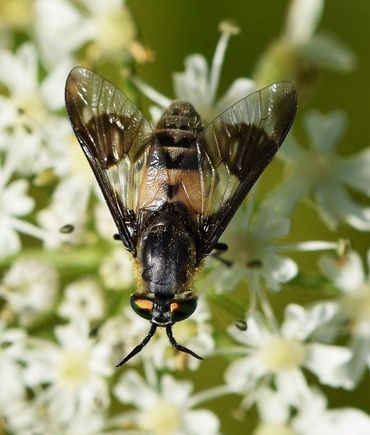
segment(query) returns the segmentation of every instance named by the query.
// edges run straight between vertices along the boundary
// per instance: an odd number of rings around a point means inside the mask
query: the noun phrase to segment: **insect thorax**
[[[187,291],[192,280],[194,269],[196,265],[196,252],[194,238],[186,224],[186,215],[179,211],[174,211],[174,204],[166,206],[153,218],[140,238],[138,242],[138,261],[141,266],[140,275],[141,281],[144,287],[144,291],[149,292],[161,297],[171,297],[177,294]]]

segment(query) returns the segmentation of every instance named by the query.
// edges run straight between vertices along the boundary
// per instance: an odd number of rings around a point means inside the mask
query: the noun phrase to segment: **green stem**
[[[54,265],[57,269],[75,272],[92,272],[96,273],[97,268],[109,251],[110,249],[109,245],[98,247],[94,245],[88,247],[68,249],[63,250],[63,249],[53,251],[51,250],[45,250],[38,248],[23,249],[21,255],[16,257],[9,257],[3,260],[2,264],[4,267],[8,267],[12,265],[16,258],[31,258],[34,260],[44,261]]]

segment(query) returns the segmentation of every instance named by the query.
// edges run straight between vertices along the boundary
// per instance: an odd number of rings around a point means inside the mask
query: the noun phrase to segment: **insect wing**
[[[199,257],[206,255],[211,251],[245,197],[276,153],[284,140],[289,130],[295,116],[297,103],[295,90],[292,84],[288,82],[278,82],[252,94],[241,100],[223,113],[206,127],[198,139],[197,147],[199,170],[202,180],[202,195],[203,201],[200,228],[203,235],[203,242]]]
[[[114,219],[123,242],[131,252],[135,252],[135,235],[142,219],[138,216],[144,210],[149,210],[159,206],[164,200],[161,188],[167,182],[167,172],[157,170],[160,148],[149,124],[137,108],[121,91],[98,75],[87,69],[80,67],[75,67],[71,72],[67,80],[65,97],[67,108],[73,129],[92,168]]]

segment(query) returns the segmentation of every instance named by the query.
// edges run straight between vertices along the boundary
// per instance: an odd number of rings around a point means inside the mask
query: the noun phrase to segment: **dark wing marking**
[[[91,71],[81,67],[76,67],[71,72],[67,80],[65,94],[66,104],[72,126],[80,144],[92,168],[115,222],[122,240],[128,250],[135,253],[136,235],[136,226],[140,224],[140,220],[137,214],[139,210],[148,209],[165,200],[160,186],[166,185],[167,175],[165,171],[157,171],[156,155],[159,145],[149,124],[138,109],[126,96],[110,83]],[[143,192],[143,186],[149,186],[153,188],[147,188]]]
[[[223,113],[205,128],[198,139],[197,149],[203,201],[199,224],[202,240],[199,257],[209,254],[245,197],[278,150],[289,130],[295,116],[297,103],[295,90],[292,84],[288,82],[278,82],[252,94],[241,100]]]

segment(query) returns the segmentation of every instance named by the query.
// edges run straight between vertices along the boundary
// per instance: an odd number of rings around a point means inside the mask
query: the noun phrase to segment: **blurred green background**
[[[226,18],[235,19],[242,32],[231,39],[221,79],[220,94],[238,77],[250,77],[259,59],[271,42],[279,36],[284,24],[289,1],[275,0],[241,0],[185,1],[161,0],[152,1],[142,0],[130,0],[128,4],[135,17],[143,43],[155,51],[155,61],[138,67],[138,75],[166,96],[173,97],[171,73],[184,70],[184,58],[191,53],[202,53],[211,61],[219,34],[218,23]],[[370,0],[357,0],[353,2],[342,0],[330,0],[325,2],[325,9],[317,31],[327,31],[335,35],[351,48],[357,57],[357,68],[351,73],[322,72],[310,100],[299,106],[294,128],[297,137],[304,143],[304,133],[302,129],[302,115],[309,109],[313,108],[325,112],[344,110],[348,115],[348,128],[338,148],[339,153],[347,156],[370,145],[369,117],[370,85],[369,77],[370,67],[369,33],[370,13]],[[317,240],[335,240],[340,237],[350,239],[354,247],[364,258],[370,243],[370,233],[356,231],[345,225],[340,226],[335,234],[328,230],[310,204],[303,203],[295,213],[292,230],[287,241]],[[237,406],[239,398],[228,399],[225,407],[225,397],[210,403],[211,408],[218,412],[227,434],[250,433],[256,420],[254,411],[243,421],[237,421],[229,413]],[[353,393],[329,388],[325,389],[331,407],[353,406],[370,412],[368,394],[369,375]],[[289,302],[301,303],[323,298],[294,286],[288,286],[280,293],[270,297],[279,314]],[[210,377],[223,369],[223,364],[212,359],[212,363],[204,362],[197,374],[197,390],[213,385]],[[317,272],[317,254],[304,253],[292,255],[303,270]],[[276,183],[276,177],[280,177],[281,165],[275,161],[267,171],[261,187]]]

